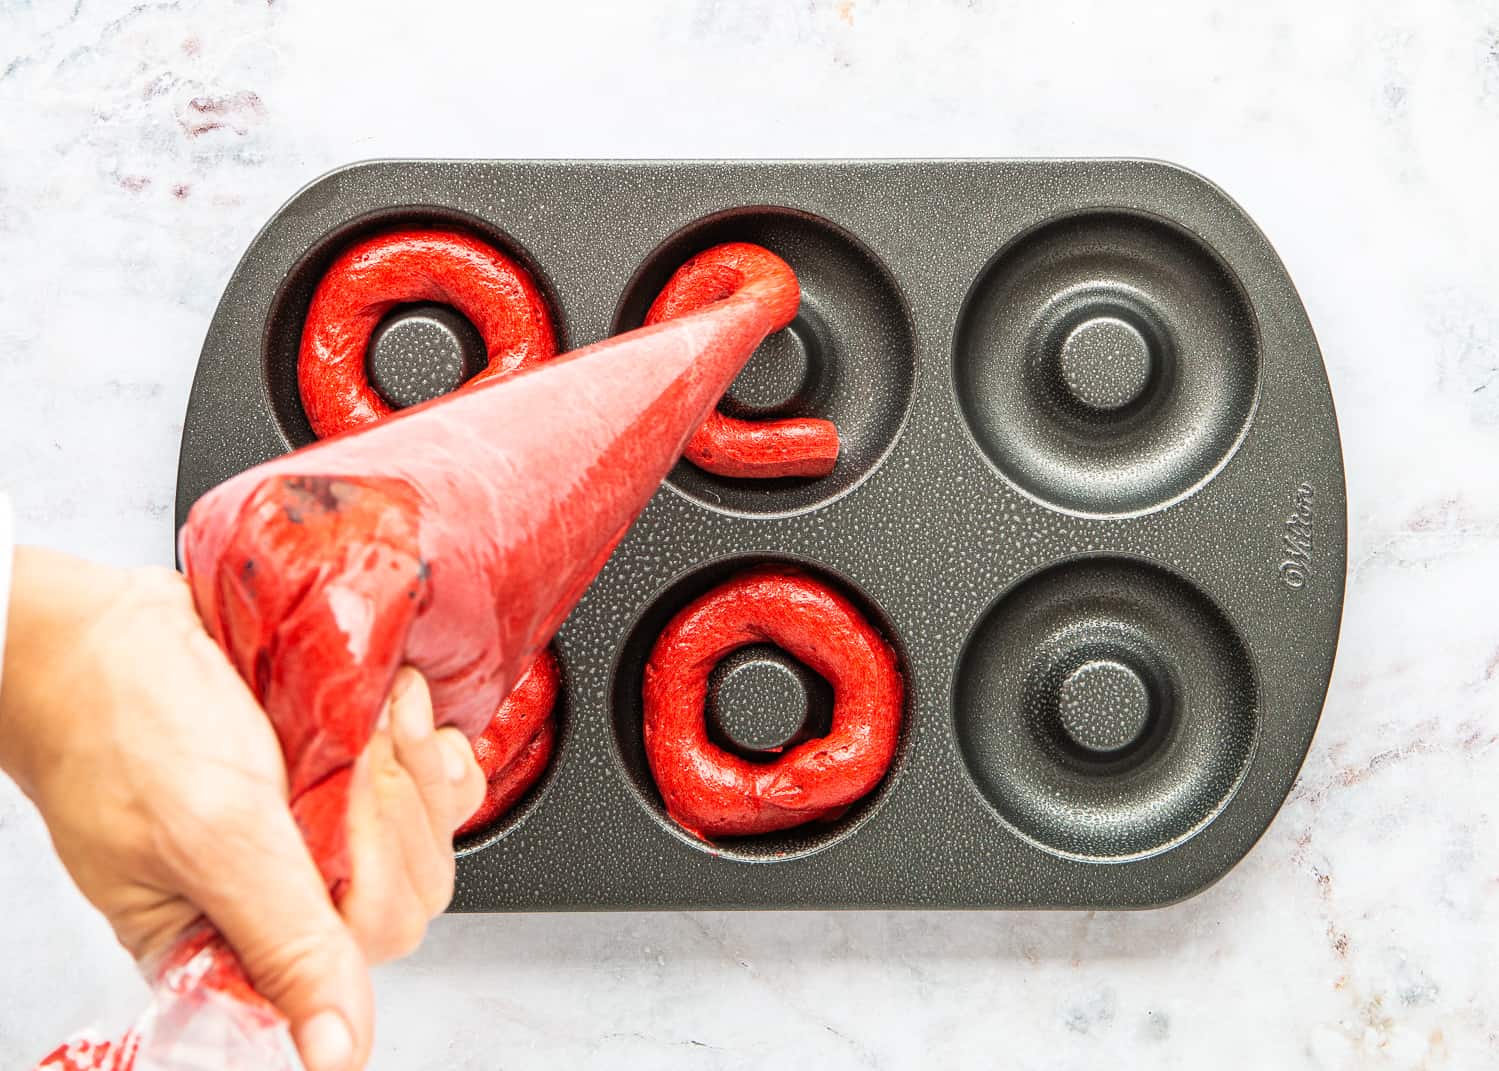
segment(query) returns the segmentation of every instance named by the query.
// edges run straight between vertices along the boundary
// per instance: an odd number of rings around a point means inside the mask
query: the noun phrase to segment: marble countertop
[[[1471,1068],[1499,1066],[1499,221],[1499,10],[1485,0],[1348,0],[1162,5],[867,0],[471,5],[396,2],[13,0],[0,3],[0,477],[15,497],[20,537],[122,563],[169,562],[177,444],[196,355],[223,284],[255,231],[298,186],[339,163],[373,156],[761,156],[1130,155],[1174,159],[1220,182],[1265,229],[1300,287],[1326,356],[1345,439],[1350,499],[1349,586],[1341,652],[1318,738],[1285,809],[1250,857],[1206,894],[1152,913],[814,913],[444,917],[412,960],[380,971],[378,1069],[578,1067],[742,1068],[796,1060],[815,1067],[996,1066],[1053,1070],[1090,1067]],[[23,1067],[93,1011],[133,997],[131,966],[53,859],[41,821],[7,781],[0,791],[0,1067]]]

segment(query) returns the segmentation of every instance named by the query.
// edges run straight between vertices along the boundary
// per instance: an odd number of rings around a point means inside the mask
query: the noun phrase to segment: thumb
[[[282,803],[257,815],[254,828],[238,831],[255,842],[225,855],[225,863],[198,888],[184,891],[216,926],[239,957],[254,988],[276,1006],[290,1023],[292,1034],[307,1071],[354,1071],[365,1066],[372,1043],[373,1001],[368,966],[354,938],[338,913],[288,809]]]

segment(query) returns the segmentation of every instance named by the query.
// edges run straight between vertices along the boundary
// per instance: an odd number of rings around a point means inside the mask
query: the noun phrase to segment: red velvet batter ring
[[[749,569],[695,600],[672,619],[654,646],[643,675],[644,741],[649,764],[670,816],[685,829],[703,838],[760,834],[835,817],[874,788],[890,767],[900,731],[904,686],[893,649],[845,595],[802,571],[784,565]],[[708,737],[705,719],[709,674],[719,661],[739,648],[764,642],[779,646],[825,678],[834,691],[831,729],[826,736],[807,740],[766,763],[750,762],[718,747]]]
[[[504,815],[540,778],[547,766],[555,741],[554,711],[560,688],[560,672],[555,654],[548,648],[541,653],[500,706],[482,733],[473,742],[474,754],[488,782],[485,797],[479,808],[454,834],[458,838],[482,829]]]
[[[450,305],[472,321],[486,347],[489,363],[474,381],[519,371],[555,355],[557,346],[549,309],[531,275],[491,245],[462,232],[429,228],[406,228],[363,239],[341,252],[315,290],[303,329],[298,368],[300,398],[314,432],[320,439],[374,422],[394,411],[369,382],[365,355],[373,332],[387,313],[397,305],[422,301]]]
[[[729,417],[715,410],[694,434],[684,453],[687,459],[708,473],[735,478],[815,477],[827,476],[834,467],[840,450],[837,427],[826,419],[802,418],[750,421]],[[643,324],[652,325],[691,313],[732,295],[753,278],[792,271],[783,260],[762,247],[746,243],[726,243],[697,254],[678,269],[650,307]]]

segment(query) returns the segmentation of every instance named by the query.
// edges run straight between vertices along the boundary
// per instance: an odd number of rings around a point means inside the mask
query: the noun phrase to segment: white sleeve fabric
[[[13,530],[11,506],[7,497],[0,492],[0,678],[3,678],[6,624],[8,613],[13,554]]]

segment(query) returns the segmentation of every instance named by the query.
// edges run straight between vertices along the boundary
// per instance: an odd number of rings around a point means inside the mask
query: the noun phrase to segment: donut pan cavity
[[[788,259],[804,288],[797,321],[763,345],[722,403],[733,416],[822,415],[839,425],[843,451],[831,476],[750,483],[678,466],[556,637],[564,681],[558,746],[547,775],[497,828],[460,844],[455,910],[863,907],[1146,907],[1180,900],[1219,879],[1255,844],[1290,790],[1318,721],[1336,646],[1344,584],[1347,505],[1335,415],[1317,345],[1294,286],[1261,232],[1225,194],[1188,170],[1149,161],[636,162],[375,161],[338,170],[300,191],[257,236],[229,283],[204,346],[185,422],[176,521],[216,482],[313,439],[295,389],[297,343],[312,290],[335,254],[352,240],[400,224],[461,227],[496,244],[532,271],[553,309],[561,347],[575,348],[637,325],[667,277],[692,254],[725,240],[757,241]],[[675,611],[740,567],[790,562],[840,587],[887,633],[908,681],[904,728],[891,770],[875,791],[832,823],[706,845],[677,828],[663,811],[641,745],[639,675],[654,638]],[[752,647],[725,660],[711,678],[710,736],[746,756],[824,731],[832,699],[825,682],[773,647]],[[483,364],[482,346],[464,318],[438,305],[397,308],[375,334],[368,358],[374,382],[397,405],[445,393]]]

